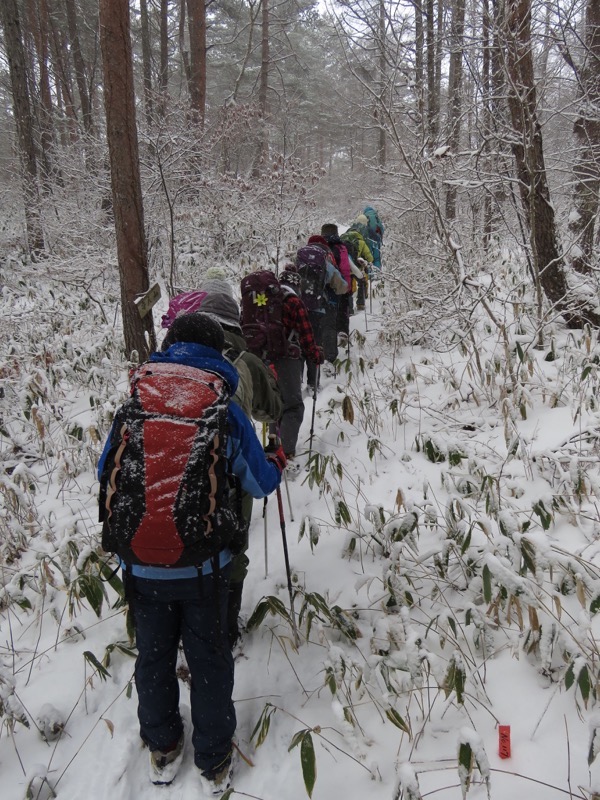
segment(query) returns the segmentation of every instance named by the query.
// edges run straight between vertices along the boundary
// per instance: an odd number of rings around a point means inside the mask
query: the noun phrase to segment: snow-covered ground
[[[350,356],[341,351],[338,375],[324,375],[316,403],[310,468],[282,486],[300,646],[296,649],[290,623],[277,609],[290,604],[276,497],[267,502],[268,566],[266,570],[262,503],[256,503],[251,531],[251,570],[245,588],[243,616],[268,608],[245,638],[236,659],[237,740],[240,753],[231,796],[274,800],[303,798],[315,777],[312,798],[353,800],[431,797],[548,800],[592,797],[595,763],[588,765],[591,737],[600,722],[594,709],[598,667],[596,604],[600,591],[598,540],[595,384],[597,340],[559,332],[556,357],[511,340],[508,355],[503,340],[482,323],[477,338],[479,362],[467,347],[440,353],[390,340],[390,293],[379,284],[372,313],[353,315]],[[14,356],[3,356],[2,371],[7,380],[3,402],[3,527],[22,543],[21,553],[3,554],[0,655],[0,769],[3,800],[38,798],[129,800],[136,797],[182,800],[203,797],[188,740],[181,770],[171,788],[151,787],[137,728],[133,664],[123,608],[113,608],[117,596],[107,583],[101,609],[95,576],[97,537],[94,466],[123,375],[111,363],[109,326],[100,327],[86,344],[60,329],[65,351],[60,357],[56,339],[31,346],[39,362],[21,360],[28,330],[15,335]],[[498,757],[498,725],[511,726],[511,758]],[[78,385],[58,412],[52,401],[61,382]],[[3,298],[27,320],[28,305],[15,288]],[[313,401],[308,395],[301,439],[308,451]],[[188,689],[181,681],[183,716],[189,722]],[[28,410],[19,429],[14,420],[20,405]],[[42,385],[33,406],[26,392]],[[66,421],[79,427],[65,438]]]

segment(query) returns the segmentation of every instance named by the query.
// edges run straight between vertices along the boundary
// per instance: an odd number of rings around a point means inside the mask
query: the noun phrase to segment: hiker
[[[220,795],[230,786],[236,717],[232,697],[235,668],[225,629],[231,558],[239,533],[239,516],[231,506],[228,476],[230,472],[253,497],[262,498],[277,489],[286,463],[283,451],[264,453],[251,423],[236,404],[228,401],[237,386],[237,371],[222,355],[225,339],[221,325],[208,314],[194,313],[177,317],[166,334],[162,348],[132,374],[131,397],[119,409],[99,464],[102,547],[118,555],[124,570],[125,593],[130,603],[138,652],[135,669],[140,735],[150,752],[149,769],[151,782],[161,786],[172,782],[183,757],[184,728],[179,708],[179,684],[176,672],[178,645],[182,642],[191,677],[190,696],[194,758],[205,794]]]
[[[273,272],[268,270],[261,270],[246,276],[242,281],[242,327],[250,349],[274,365],[283,401],[283,411],[279,424],[279,434],[290,472],[297,471],[299,465],[294,462],[299,431],[304,415],[304,403],[302,393],[302,380],[304,360],[315,365],[323,364],[323,352],[314,339],[312,328],[305,305],[292,289],[282,286]],[[277,426],[271,426],[271,434],[277,434]]]
[[[225,293],[233,297],[232,289],[225,277],[225,273],[220,267],[209,267],[198,290],[181,292],[171,298],[167,311],[161,318],[161,327],[167,329],[171,326],[175,318],[183,314],[199,311],[203,301],[209,292]]]
[[[314,308],[309,309],[309,317],[313,328],[316,332],[316,340],[323,349],[325,361],[331,364],[335,362],[338,356],[337,313],[338,305],[338,297],[347,293],[348,289],[348,284],[337,268],[334,256],[325,238],[319,235],[314,235],[308,238],[308,246],[316,246],[322,249],[326,255],[324,289],[318,305]],[[307,362],[307,382],[310,389],[315,389],[316,369],[311,363]],[[299,248],[296,257],[296,264],[302,272],[302,260],[301,255],[304,248]]]
[[[224,292],[209,292],[201,305],[202,312],[210,314],[223,326],[225,340],[224,355],[232,362],[238,371],[240,378],[237,390],[233,398],[242,408],[246,415],[262,423],[274,423],[280,419],[283,409],[281,393],[274,373],[259,357],[249,351],[241,329],[239,307],[231,295]],[[239,618],[242,602],[243,585],[248,571],[249,560],[246,554],[248,549],[248,530],[251,520],[253,501],[251,493],[242,492],[241,503],[241,511],[244,524],[245,538],[239,552],[233,558],[230,578],[228,608],[227,629],[230,646],[233,648],[240,638]]]
[[[383,224],[376,211],[370,206],[366,206],[363,212],[359,214],[350,226],[350,230],[356,230],[362,235],[370,250],[373,257],[372,264],[373,268],[370,272],[370,277],[376,276],[380,273],[382,268],[381,257],[381,247],[383,239],[384,228]]]
[[[352,296],[352,285],[353,269],[359,269],[351,263],[347,248],[340,238],[337,224],[327,223],[321,226],[321,234],[327,242],[334,257],[337,268],[347,284],[347,292],[338,296],[338,302],[336,322],[336,329],[342,345],[347,344],[349,335],[349,326],[350,308]],[[363,273],[359,271],[359,278]]]
[[[359,311],[364,310],[366,297],[368,297],[369,291],[369,281],[370,265],[373,261],[373,256],[362,234],[357,230],[350,228],[339,237],[347,248],[350,256],[355,264],[361,269],[362,274],[361,278],[357,278],[357,288],[356,309]]]

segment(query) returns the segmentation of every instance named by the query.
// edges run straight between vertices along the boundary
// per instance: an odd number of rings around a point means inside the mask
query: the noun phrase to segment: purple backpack
[[[161,323],[161,327],[167,329],[171,326],[176,318],[182,315],[198,311],[203,301],[208,293],[204,291],[191,291],[178,294],[170,300],[167,312],[162,316]]]
[[[323,309],[326,301],[325,289],[327,274],[327,250],[319,244],[311,243],[298,249],[296,256],[296,266],[301,279],[300,288],[300,296],[309,312]]]
[[[268,270],[252,272],[241,280],[241,324],[248,350],[264,360],[272,361],[285,356],[297,357],[291,354],[283,320],[283,305],[286,294],[274,273]]]

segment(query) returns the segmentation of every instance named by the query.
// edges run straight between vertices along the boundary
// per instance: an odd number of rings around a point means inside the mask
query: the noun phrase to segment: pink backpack
[[[167,329],[170,327],[176,318],[182,315],[198,311],[203,301],[208,293],[204,291],[191,291],[178,294],[170,300],[169,306],[167,312],[162,316],[161,323],[161,327]]]

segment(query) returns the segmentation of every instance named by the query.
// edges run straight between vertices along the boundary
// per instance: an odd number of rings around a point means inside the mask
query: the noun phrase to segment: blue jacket
[[[281,473],[277,466],[267,459],[251,422],[236,403],[230,402],[228,410],[229,435],[226,454],[229,459],[232,473],[239,479],[242,489],[257,499],[265,497],[278,488],[281,478]],[[152,353],[149,360],[153,362],[177,363],[211,371],[221,376],[229,386],[232,396],[237,388],[238,374],[234,366],[229,362],[215,349],[198,344],[177,342],[163,352]],[[167,568],[132,565],[132,575],[154,579],[169,579],[195,577],[198,573],[197,567]],[[98,477],[100,478],[110,445],[111,435],[109,435],[98,465]],[[231,559],[231,552],[226,549],[220,552],[220,564],[224,567]],[[202,574],[208,574],[213,570],[209,559],[202,566]]]

